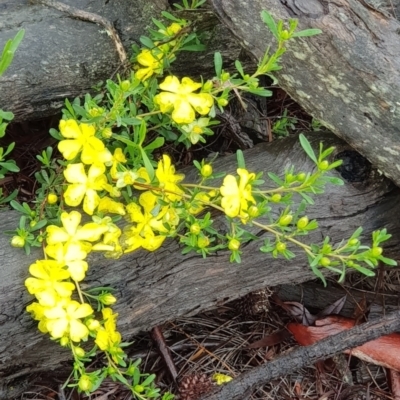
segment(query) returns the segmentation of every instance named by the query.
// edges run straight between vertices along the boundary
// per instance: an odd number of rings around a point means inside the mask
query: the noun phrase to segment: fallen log
[[[117,260],[106,259],[97,254],[90,261],[90,270],[85,283],[88,287],[109,285],[115,289],[118,300],[116,311],[120,313],[118,326],[126,340],[138,332],[148,330],[167,321],[183,315],[189,316],[239,297],[249,292],[263,287],[302,282],[314,278],[302,253],[292,262],[272,258],[258,251],[261,242],[244,245],[241,265],[231,264],[227,253],[219,253],[204,259],[194,254],[182,255],[179,244],[169,240],[162,248],[153,253],[138,251],[124,256]],[[69,353],[38,332],[36,324],[24,310],[32,300],[23,286],[29,264],[40,256],[39,250],[34,250],[30,256],[10,247],[8,236],[0,235],[0,378],[4,381],[41,371],[54,369],[61,361],[69,359]],[[336,244],[360,226],[364,227],[363,239],[369,242],[370,234],[375,229],[386,227],[393,237],[385,249],[387,256],[398,260],[400,221],[395,217],[400,211],[400,188],[371,168],[360,182],[348,182],[342,186],[328,186],[325,194],[315,197],[315,205],[309,208],[308,216],[318,220],[321,228],[318,233],[313,233],[307,241],[319,242],[328,234]],[[313,171],[313,165],[299,145],[298,138],[292,137],[267,144],[259,145],[245,152],[246,165],[249,170],[280,173],[290,165],[296,165],[296,170]],[[336,146],[335,155],[349,150],[349,146],[329,132],[307,135],[315,150],[322,139],[326,146]],[[215,161],[215,170],[231,172],[236,170],[236,156],[228,156]],[[18,223],[18,214],[8,211],[1,214],[2,231],[15,229]],[[185,172],[189,181],[194,179],[194,171],[190,169]],[[355,165],[347,164],[349,168],[358,168],[360,164],[358,157]],[[216,223],[223,222],[223,218],[216,216]]]
[[[262,57],[267,46],[275,40],[260,18],[261,10],[268,10],[276,20],[294,18],[299,20],[299,29],[320,28],[323,33],[314,37],[308,37],[288,42],[286,47],[288,51],[282,59],[282,70],[276,73],[281,87],[308,112],[366,157],[380,170],[393,180],[396,184],[400,184],[400,131],[400,103],[398,94],[400,90],[400,23],[389,14],[375,8],[363,0],[343,0],[332,2],[317,0],[257,0],[249,2],[245,0],[212,0],[213,7],[222,21],[238,39],[245,49],[257,59]]]
[[[19,29],[25,29],[25,35],[8,70],[0,79],[0,109],[11,111],[15,114],[15,123],[54,115],[60,112],[66,98],[71,99],[93,91],[93,87],[115,76],[117,72],[122,73],[126,66],[122,65],[115,43],[103,25],[96,24],[92,21],[79,19],[66,12],[41,4],[41,0],[17,0],[4,3],[0,8],[0,46],[15,35]],[[117,2],[105,2],[101,0],[83,0],[78,3],[73,0],[65,0],[61,2],[79,11],[92,13],[104,19],[114,27],[118,33],[128,57],[132,54],[131,48],[133,44],[140,44],[140,36],[146,35],[152,18],[161,18],[161,12],[169,7],[168,0],[125,0]],[[239,58],[242,48],[211,11],[182,15],[195,21],[195,29],[205,33],[204,41],[207,45],[207,51],[200,53],[182,52],[174,66],[176,73],[198,77],[202,74],[210,77],[214,73],[213,58],[214,51],[221,50],[228,65]],[[54,0],[47,0],[51,5]]]

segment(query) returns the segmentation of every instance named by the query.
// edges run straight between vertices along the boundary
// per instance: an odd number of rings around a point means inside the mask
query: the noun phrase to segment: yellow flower
[[[70,272],[63,268],[63,265],[54,260],[38,260],[29,266],[29,273],[34,277],[30,277],[25,280],[25,284],[30,294],[35,295],[41,306],[54,306],[57,302],[59,298],[69,298],[76,286],[73,283],[64,281],[70,278]]]
[[[221,205],[227,216],[233,218],[237,216],[241,217],[243,222],[248,216],[247,211],[250,203],[256,204],[251,192],[252,188],[251,183],[255,178],[255,173],[249,173],[246,169],[238,168],[237,171],[240,177],[238,185],[237,179],[232,175],[227,175],[224,179],[220,192],[222,196]]]
[[[116,329],[116,319],[118,315],[117,313],[114,314],[110,308],[104,308],[102,311],[103,318],[105,321],[104,326],[97,331],[96,338],[95,342],[100,349],[104,351],[108,351],[112,348],[120,343],[121,339],[121,335]]]
[[[159,106],[162,113],[167,113],[172,110],[172,119],[179,124],[189,124],[195,120],[195,111],[202,115],[208,114],[213,104],[213,97],[207,93],[192,93],[203,85],[200,83],[196,83],[186,76],[182,80],[181,84],[176,76],[169,76],[159,85],[161,89],[167,91],[160,93],[154,97],[154,102]]]
[[[88,242],[93,242],[98,240],[109,228],[105,225],[98,224],[94,222],[85,224],[84,226],[80,226],[82,215],[77,211],[72,211],[69,213],[63,212],[60,217],[63,227],[59,227],[54,225],[51,225],[46,228],[47,236],[46,240],[48,245],[54,245],[60,242],[63,243],[79,243],[82,247],[83,251],[89,252],[92,246]]]
[[[115,176],[116,176],[117,181],[115,185],[118,188],[122,188],[129,185],[133,185],[138,176],[137,172],[132,170],[125,170],[127,171],[116,172]]]
[[[106,176],[104,175],[105,169],[104,164],[95,164],[91,165],[86,176],[84,165],[81,163],[76,164],[69,164],[64,171],[64,175],[68,183],[70,184],[64,194],[64,198],[67,205],[74,207],[79,206],[84,198],[83,209],[87,214],[92,215],[94,211],[100,202],[100,198],[97,192],[103,190],[107,180]]]
[[[127,160],[121,148],[116,148],[112,157],[112,165],[110,169],[110,174],[113,180],[117,179],[117,175],[118,170],[117,168],[120,163],[126,163]]]
[[[170,201],[174,201],[180,199],[183,192],[176,183],[178,183],[183,180],[184,176],[183,174],[175,174],[175,167],[171,164],[171,160],[169,156],[163,154],[163,159],[158,162],[157,170],[155,174],[159,181],[160,188],[165,189],[165,197]]]
[[[204,209],[205,203],[209,202],[210,198],[208,194],[204,192],[198,192],[194,197],[190,203],[189,213],[195,215],[202,211]]]
[[[88,269],[88,263],[82,260],[86,259],[87,253],[79,243],[68,243],[64,245],[60,242],[56,244],[46,246],[45,251],[47,255],[51,257],[57,261],[61,264],[67,266],[69,272],[72,279],[76,281],[81,281],[85,278],[86,272]]]
[[[95,130],[94,126],[83,123],[79,124],[73,118],[68,120],[61,120],[59,126],[60,132],[67,140],[59,141],[58,148],[66,160],[73,160],[82,150],[81,157],[81,161],[86,164],[92,164],[96,162],[104,163],[109,162],[112,160],[111,154],[102,141],[95,137]]]
[[[126,213],[123,203],[115,201],[110,198],[106,196],[101,199],[97,209],[98,213],[102,212],[106,214],[108,213],[112,213],[121,215],[125,215]]]
[[[45,316],[44,317],[44,312],[47,308],[43,306],[38,303],[34,302],[26,307],[26,311],[31,313],[32,314],[32,318],[38,321],[39,321],[38,328],[42,333],[47,333],[48,331],[47,327],[46,326],[47,320]]]
[[[137,61],[142,67],[136,71],[135,75],[138,79],[143,81],[149,78],[154,74],[159,74],[162,72],[163,62],[163,55],[157,48],[153,51],[149,49],[144,49],[137,55]],[[158,54],[154,54],[156,50]]]
[[[192,144],[196,144],[199,140],[203,142],[205,142],[202,135],[205,134],[210,134],[212,133],[210,129],[206,129],[209,123],[209,118],[200,118],[197,120],[195,120],[189,124],[188,125],[184,125],[181,127],[183,131],[187,134],[187,138],[189,139]]]
[[[52,337],[57,339],[66,336],[76,343],[86,339],[89,333],[89,330],[81,320],[81,319],[93,314],[93,309],[88,303],[82,304],[73,300],[63,305],[58,305],[50,309],[44,310],[44,315],[48,320],[46,325],[49,332]]]
[[[217,373],[216,373],[212,376],[212,380],[216,382],[217,385],[221,385],[228,382],[232,381],[233,378],[225,374]]]

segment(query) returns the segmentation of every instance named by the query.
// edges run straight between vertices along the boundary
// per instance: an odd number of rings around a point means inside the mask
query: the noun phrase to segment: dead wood
[[[317,361],[326,359],[339,352],[359,346],[367,342],[392,333],[400,329],[400,312],[396,311],[377,320],[365,323],[335,335],[330,336],[312,345],[297,348],[284,355],[242,374],[231,382],[222,387],[219,391],[211,395],[203,396],[200,400],[245,400],[252,390],[282,376],[287,375],[303,367],[312,365]]]
[[[290,0],[286,1],[268,0],[212,0],[213,7],[221,19],[231,30],[246,50],[250,52],[256,59],[260,59],[269,45],[274,43],[274,39],[260,18],[261,10],[268,10],[276,20],[294,18],[299,19],[299,29],[319,28],[324,32],[319,36],[304,38],[286,43],[288,51],[282,59],[282,70],[276,73],[281,87],[308,112],[366,157],[379,169],[400,185],[400,132],[400,103],[399,99],[400,85],[400,23],[388,14],[376,9],[365,1],[355,0],[326,1],[322,0]]]
[[[229,264],[229,255],[222,252],[204,259],[194,254],[182,255],[179,244],[171,240],[155,253],[140,251],[129,254],[117,260],[106,259],[99,255],[93,256],[90,261],[90,269],[85,284],[89,287],[109,285],[115,288],[118,301],[116,309],[120,314],[118,327],[126,340],[140,331],[144,331],[180,316],[190,316],[263,287],[303,282],[313,277],[304,256],[300,254],[293,262],[272,258],[258,251],[261,243],[250,243],[243,247],[242,265]],[[0,376],[5,381],[39,371],[52,370],[69,357],[69,353],[38,332],[36,324],[24,310],[32,300],[23,286],[29,264],[41,256],[39,250],[34,250],[29,257],[9,245],[9,236],[0,235]],[[328,186],[325,194],[317,197],[315,205],[309,209],[308,216],[319,220],[320,231],[306,240],[319,242],[328,234],[336,244],[360,226],[364,226],[364,239],[369,240],[371,231],[385,226],[394,237],[385,249],[388,256],[397,259],[400,248],[399,236],[400,221],[392,216],[400,214],[399,189],[387,179],[371,169],[362,182],[349,182],[339,187]],[[280,174],[283,169],[293,164],[297,170],[311,171],[314,165],[307,157],[295,137],[255,147],[245,152],[247,169],[257,171],[270,171]],[[349,149],[347,145],[331,133],[308,135],[315,149],[321,140],[328,146],[335,145],[338,153]],[[3,212],[1,216],[2,231],[15,229],[18,223],[18,215],[13,212]],[[217,159],[214,169],[233,172],[236,168],[236,156]],[[224,219],[215,215],[216,224],[225,230]],[[186,171],[188,181],[193,180],[193,170]]]

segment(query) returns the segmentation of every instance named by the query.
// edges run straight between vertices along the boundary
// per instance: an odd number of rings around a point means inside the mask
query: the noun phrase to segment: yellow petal
[[[67,160],[71,160],[75,158],[81,150],[82,149],[82,145],[79,141],[75,140],[63,140],[59,142],[58,147],[59,151],[62,153],[63,157]]]
[[[69,183],[86,183],[87,179],[84,166],[82,163],[78,163],[74,164],[69,164],[64,171],[64,175],[66,179]]]
[[[202,86],[202,85],[203,84],[194,82],[193,80],[187,77],[184,77],[182,80],[182,84],[181,84],[179,89],[179,93],[186,94],[188,94],[196,90]]]
[[[81,214],[77,211],[71,211],[70,213],[64,212],[61,214],[61,218],[60,218],[64,228],[70,236],[74,236],[75,235],[82,218]]]
[[[74,207],[78,206],[82,201],[85,195],[87,190],[86,185],[80,184],[70,184],[64,194],[64,198],[67,205]]]
[[[66,138],[77,138],[81,133],[78,123],[74,120],[70,119],[68,120],[61,120],[59,124],[60,134]]]
[[[174,93],[178,93],[180,87],[180,83],[178,78],[175,76],[167,76],[163,82],[158,86],[163,90],[169,91]]]
[[[213,97],[209,94],[205,93],[201,93],[199,94],[189,94],[187,97],[189,102],[199,114],[204,115],[208,114],[213,104]]]
[[[92,189],[87,189],[86,191],[86,195],[84,199],[83,206],[83,210],[89,215],[93,215],[94,211],[98,205],[100,201],[100,198],[96,191]],[[69,204],[66,200],[67,205],[71,205],[73,204]]]
[[[87,327],[80,321],[76,320],[71,320],[69,325],[69,335],[72,341],[76,342],[80,342],[81,340],[86,339],[89,333],[89,331]]]
[[[172,113],[172,118],[176,123],[181,124],[187,124],[193,122],[195,119],[195,113],[192,107],[189,102],[185,100],[180,99],[174,102],[174,110]]]

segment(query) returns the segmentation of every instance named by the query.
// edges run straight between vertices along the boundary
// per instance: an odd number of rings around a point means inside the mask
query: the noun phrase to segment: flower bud
[[[296,175],[295,177],[292,173],[288,173],[285,178],[285,179],[287,183],[291,183],[295,181],[296,181]]]
[[[359,240],[355,238],[350,240],[349,239],[349,243],[348,241],[349,246],[356,246],[359,242]]]
[[[329,162],[326,160],[323,161],[318,164],[318,168],[323,171],[328,169],[329,167]]]
[[[111,128],[107,127],[108,128],[104,128],[101,132],[102,137],[106,139],[110,138],[112,135],[113,134]]]
[[[225,82],[230,79],[230,73],[228,72],[223,72],[222,74],[221,72],[221,77],[220,77],[222,82]]]
[[[276,250],[280,253],[284,252],[286,249],[286,244],[281,242],[278,242],[276,245]]]
[[[218,105],[222,107],[224,107],[228,104],[228,100],[224,98],[219,98],[217,101]]]
[[[328,257],[322,257],[320,261],[320,265],[326,267],[330,265],[331,261]]]
[[[371,250],[371,254],[374,258],[378,257],[382,254],[383,250],[382,247],[373,247]]]
[[[234,251],[235,251],[239,250],[240,246],[240,241],[234,238],[230,240],[228,246],[229,250]]]
[[[290,39],[290,35],[288,31],[289,30],[283,30],[281,33],[281,39],[286,40]]]
[[[92,318],[88,320],[87,319],[86,324],[87,328],[91,331],[95,331],[99,329],[100,327],[100,322],[97,320]]]
[[[78,388],[79,386],[80,391],[84,392],[88,392],[92,389],[93,385],[89,376],[85,374],[81,376],[78,383]]]
[[[248,215],[253,218],[257,217],[258,216],[260,211],[259,210],[257,206],[253,205],[249,207],[248,211]]]
[[[107,305],[111,305],[115,303],[116,302],[116,298],[110,293],[103,293],[99,295],[99,300],[102,304]]]
[[[85,350],[80,347],[75,347],[74,350],[75,354],[79,357],[81,358],[85,356]]]
[[[197,235],[201,232],[201,228],[199,224],[197,223],[195,223],[190,226],[190,233],[191,233],[195,235]]]
[[[145,389],[143,385],[135,385],[134,388],[133,388],[136,393],[142,393]]]
[[[129,90],[131,86],[131,84],[129,80],[125,80],[120,83],[121,90],[122,89],[124,91],[129,91]]]
[[[198,240],[197,244],[200,249],[206,248],[209,245],[210,241],[208,237],[206,236],[202,236],[198,238]]]
[[[65,337],[61,337],[60,340],[60,344],[62,347],[66,347],[69,343],[70,342],[69,338],[64,336]]]
[[[206,92],[211,90],[213,87],[213,82],[211,80],[207,80],[204,84],[202,90]]]
[[[293,218],[294,217],[290,214],[286,214],[288,215],[284,215],[279,219],[278,224],[281,226],[286,226],[290,224]]]
[[[58,197],[54,192],[53,194],[52,192],[48,194],[47,199],[47,203],[51,205],[57,203],[58,199]]]
[[[270,201],[276,203],[280,202],[282,197],[280,194],[276,193],[273,196],[272,194]]]
[[[104,109],[100,107],[94,107],[92,108],[88,111],[88,112],[91,117],[96,117],[102,115],[104,111]]]
[[[12,246],[17,248],[21,248],[25,246],[25,239],[20,236],[16,235],[14,236],[13,236],[11,240],[11,244]]]
[[[201,167],[201,171],[200,172],[202,177],[206,178],[212,175],[213,171],[213,169],[211,165],[209,164],[205,164]]]
[[[306,178],[307,174],[306,176],[306,173],[302,172],[304,173],[301,173],[297,174],[296,179],[296,180],[300,182],[304,182]]]
[[[307,216],[303,216],[305,217],[300,218],[297,223],[297,227],[298,229],[302,229],[306,228],[307,224],[308,226],[309,220]]]

